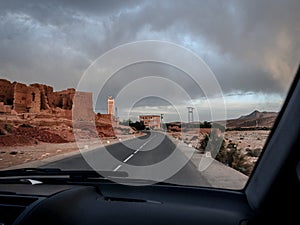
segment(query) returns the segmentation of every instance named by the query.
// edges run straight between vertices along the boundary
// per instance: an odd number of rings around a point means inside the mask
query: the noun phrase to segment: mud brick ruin
[[[92,104],[92,93],[88,92],[78,92],[73,88],[68,88],[67,90],[57,91],[53,91],[53,87],[42,84],[37,84],[37,83],[28,85],[21,83],[15,82],[11,83],[10,81],[4,79],[0,79],[0,114],[24,114],[29,113],[38,114],[44,111],[55,114],[59,112],[61,116],[71,119],[72,115],[72,109],[74,109],[74,102],[77,105],[76,110],[76,116],[82,120],[87,120],[91,118],[94,118],[94,114]]]

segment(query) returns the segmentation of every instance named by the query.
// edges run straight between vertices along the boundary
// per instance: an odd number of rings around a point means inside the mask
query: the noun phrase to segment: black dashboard
[[[185,187],[166,185],[136,186],[127,186],[115,183],[100,183],[102,184],[79,185],[62,185],[40,184],[36,185],[24,184],[0,184],[0,224],[18,224],[22,225],[49,224],[99,224],[103,225],[112,224],[193,224],[239,224],[251,217],[251,211],[248,205],[245,197],[241,192],[207,189],[203,188]]]

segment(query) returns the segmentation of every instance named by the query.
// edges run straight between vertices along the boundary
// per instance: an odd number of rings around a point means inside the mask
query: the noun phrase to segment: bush
[[[131,123],[133,122],[129,123],[130,128],[131,127],[134,128],[138,131],[144,130],[145,128],[145,126],[143,122],[141,121],[142,122],[136,121],[135,123]]]
[[[200,142],[200,146],[199,150],[203,152],[211,152],[213,158],[214,157],[218,154],[218,152],[223,149],[224,149],[225,145],[225,141],[222,136],[218,136],[216,132],[216,130],[211,130],[213,131],[209,134],[211,135],[205,134],[205,136]]]
[[[197,140],[198,136],[193,136],[191,139],[192,140],[190,141]]]
[[[211,123],[207,121],[204,121],[203,124],[200,124],[200,128],[211,128]]]
[[[247,155],[247,156],[254,157],[259,157],[260,154],[262,150],[261,148],[252,149],[248,148],[246,149]]]
[[[233,143],[232,143],[228,145],[230,147],[226,149],[221,149],[219,153],[217,154],[216,159],[217,160],[228,166],[241,172],[248,176],[250,175],[253,168],[253,166],[252,164],[248,162],[247,157],[241,150],[242,149],[237,149],[237,145]]]

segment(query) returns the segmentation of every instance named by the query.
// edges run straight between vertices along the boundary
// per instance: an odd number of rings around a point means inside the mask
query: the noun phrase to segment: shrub
[[[230,143],[229,145],[228,143],[227,149],[220,149],[219,153],[217,154],[216,159],[224,164],[245,174],[246,175],[250,175],[251,172],[253,168],[253,166],[252,164],[248,162],[247,157],[241,150],[242,149],[238,149],[236,144],[232,143]]]
[[[225,141],[222,136],[218,136],[215,130],[211,130],[213,131],[209,134],[211,135],[205,134],[205,136],[200,142],[200,151],[205,152],[211,152],[213,158],[214,157],[218,154],[219,151],[224,149],[225,143]]]
[[[247,155],[247,156],[254,157],[259,157],[260,154],[262,150],[261,148],[252,149],[248,148],[246,149]]]
[[[198,137],[197,136],[193,136],[191,139],[191,141],[196,140],[197,140]]]

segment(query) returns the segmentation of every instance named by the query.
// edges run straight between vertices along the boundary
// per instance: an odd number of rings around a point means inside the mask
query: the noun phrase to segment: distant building
[[[99,121],[102,120],[109,120],[112,124],[114,126],[118,126],[119,124],[119,118],[117,116],[115,109],[114,98],[112,96],[108,96],[107,101],[107,114],[103,114],[99,113],[97,114],[97,118]]]
[[[114,116],[114,111],[115,107],[114,104],[114,100],[112,96],[109,96],[107,100],[107,114],[109,114],[113,116]]]
[[[140,115],[139,118],[141,122],[143,122],[146,128],[155,129],[160,129],[161,127],[161,116],[159,115]]]

